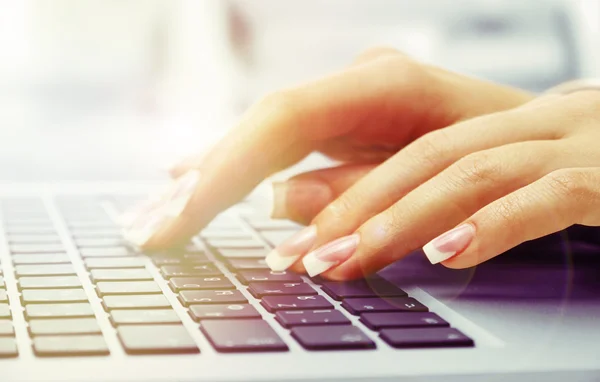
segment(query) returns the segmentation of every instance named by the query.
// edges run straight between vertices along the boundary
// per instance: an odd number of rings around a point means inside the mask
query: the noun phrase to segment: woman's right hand
[[[324,207],[334,200],[366,173],[420,136],[463,120],[520,106],[532,99],[533,94],[449,72],[439,68],[419,63],[392,49],[380,48],[363,53],[348,69],[323,79],[272,94],[251,108],[234,129],[206,155],[189,158],[173,168],[172,175],[179,179],[158,203],[154,200],[146,206],[143,219],[137,219],[128,229],[128,237],[136,244],[146,248],[160,248],[185,242],[220,212],[238,201],[268,176],[301,160],[315,150],[342,162],[341,166],[302,174],[275,188],[275,201],[274,217],[285,218],[307,223]],[[427,156],[414,160],[427,161]]]

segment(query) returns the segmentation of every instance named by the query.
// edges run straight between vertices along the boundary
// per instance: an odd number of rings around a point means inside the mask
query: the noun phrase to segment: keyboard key
[[[450,325],[436,314],[427,312],[425,313],[407,312],[383,312],[379,313],[365,313],[361,315],[360,321],[371,329],[377,331],[384,328],[396,328],[428,327],[435,326],[447,327]]]
[[[271,327],[264,320],[203,320],[201,326],[201,330],[218,352],[237,352],[268,351],[287,351],[288,347]]]
[[[153,326],[149,325],[147,326],[122,326],[117,329],[119,338],[123,347],[128,354],[168,354],[191,353],[198,353],[199,349],[183,325],[167,325]]]
[[[237,276],[241,283],[248,285],[248,284],[254,282],[269,282],[292,283],[299,283],[303,282],[301,277],[294,273],[282,271],[283,272],[269,271],[240,271]]]
[[[249,270],[269,270],[269,267],[267,266],[264,258],[252,259],[254,258],[247,258],[237,259],[233,258],[227,260],[227,265],[229,269],[233,271],[238,270],[238,271]]]
[[[10,244],[61,244],[62,242],[59,235],[51,234],[42,234],[34,235],[28,234],[22,235],[8,235],[7,238]]]
[[[96,286],[97,292],[100,296],[109,295],[120,295],[143,294],[147,294],[162,293],[162,292],[158,284],[154,281],[140,281],[138,282],[99,282]]]
[[[44,276],[75,275],[76,273],[72,265],[70,264],[49,264],[47,265],[19,265],[15,266],[15,272],[17,277],[30,276]]]
[[[343,300],[342,307],[346,309],[352,314],[357,315],[368,312],[390,312],[394,311],[415,312],[427,312],[429,309],[413,298],[402,298],[392,297],[390,298],[348,298]]]
[[[98,257],[125,257],[133,255],[133,253],[125,247],[110,247],[106,248],[79,248],[80,253],[83,258]]]
[[[190,305],[189,310],[190,316],[196,321],[207,319],[227,319],[250,318],[261,318],[260,313],[252,306],[248,304],[234,304],[226,305],[211,304],[207,305]]]
[[[46,224],[38,226],[31,226],[11,225],[6,227],[5,229],[8,234],[15,235],[25,235],[48,234],[56,234],[56,229],[51,225]]]
[[[171,305],[165,296],[161,294],[153,294],[149,295],[111,295],[103,297],[103,305],[105,310],[120,309],[138,309],[161,308],[170,308]]]
[[[61,253],[55,254],[37,254],[15,255],[12,256],[12,260],[15,265],[43,264],[65,264],[72,263],[68,255]]]
[[[66,304],[33,304],[25,306],[25,312],[27,319],[44,318],[66,318],[89,317],[93,317],[94,315],[93,311],[89,303],[72,303]]]
[[[11,312],[8,304],[0,303],[0,319],[10,319],[11,317]]]
[[[29,321],[29,331],[31,336],[56,335],[90,334],[100,334],[101,332],[100,328],[95,318],[73,318],[71,319],[38,319]]]
[[[169,284],[172,290],[178,292],[182,290],[202,290],[209,289],[213,290],[230,289],[235,289],[235,286],[231,282],[231,281],[224,276],[218,277],[204,277],[182,278],[174,277],[169,280]]]
[[[207,276],[219,276],[223,274],[212,264],[208,263],[209,264],[202,264],[181,266],[177,265],[165,266],[161,267],[161,273],[165,278],[178,277],[184,277]]]
[[[109,269],[122,268],[120,269],[129,268],[144,268],[145,264],[145,259],[141,257],[116,257],[114,258],[88,258],[84,260],[85,264],[88,269]]]
[[[82,287],[80,280],[77,276],[63,276],[61,277],[23,277],[19,278],[18,283],[20,290],[29,289],[47,289],[70,288]]]
[[[24,254],[49,253],[60,253],[66,251],[62,244],[15,244],[10,246],[10,252],[14,254]]]
[[[156,266],[161,267],[161,266],[170,265],[196,264],[204,264],[210,262],[208,258],[204,255],[190,254],[183,254],[176,256],[169,256],[165,255],[157,256],[152,256],[152,260]]]
[[[8,296],[6,290],[0,289],[0,303],[8,303]]]
[[[23,304],[40,303],[65,302],[88,302],[88,297],[83,289],[27,289],[22,291],[22,295],[21,297]]]
[[[255,298],[261,298],[265,296],[288,295],[316,295],[317,291],[311,286],[305,283],[250,283],[248,290]]]
[[[174,310],[170,309],[153,309],[151,310],[112,310],[110,320],[114,326],[122,325],[143,324],[171,324],[180,323],[181,321]]]
[[[375,343],[358,328],[350,325],[346,325],[328,326],[302,326],[292,328],[291,333],[292,337],[296,339],[303,347],[309,350],[352,349],[372,349],[376,347]]]
[[[123,239],[119,238],[76,238],[74,240],[76,245],[81,248],[97,248],[116,247],[123,246],[125,243]]]
[[[120,238],[122,234],[119,229],[99,229],[95,230],[91,229],[85,230],[78,230],[72,228],[71,231],[75,239],[84,239],[105,238],[109,237],[114,238]]]
[[[18,355],[18,351],[16,343],[14,339],[12,338],[0,338],[0,359],[2,358],[17,357]]]
[[[325,282],[321,285],[324,291],[333,298],[340,301],[346,298],[381,297],[404,297],[408,296],[405,292],[393,284],[383,279],[376,279],[374,280],[366,279],[347,282]]]
[[[178,299],[185,307],[194,304],[217,304],[240,303],[246,303],[247,299],[242,294],[242,293],[236,290],[184,290],[179,293]]]
[[[262,249],[266,246],[261,242],[255,239],[246,240],[230,239],[209,239],[207,241],[210,246],[215,248],[222,249]]]
[[[11,337],[14,336],[14,328],[12,322],[8,320],[0,320],[0,337],[4,337],[9,336]]]
[[[36,355],[41,356],[85,356],[106,355],[110,354],[108,348],[102,336],[98,335],[78,335],[74,336],[41,336],[33,338],[33,348]]]
[[[264,248],[260,249],[219,249],[217,252],[220,256],[229,259],[254,258],[259,258],[264,259],[268,253],[268,249]]]
[[[331,309],[326,309],[324,310],[289,311],[280,311],[276,312],[276,319],[283,327],[290,328],[296,326],[321,325],[350,325],[352,322],[339,311]]]
[[[396,328],[392,329],[383,329],[380,333],[381,338],[393,347],[398,348],[414,348],[437,347],[469,347],[474,346],[473,340],[454,328],[429,328],[401,329]]]
[[[94,269],[90,271],[90,275],[93,283],[104,281],[138,281],[153,280],[152,275],[145,269],[140,268],[140,269],[135,268],[133,269]]]
[[[326,309],[332,309],[333,305],[322,296],[267,296],[262,299],[261,304],[268,311],[273,313],[273,312],[281,310],[303,310]]]

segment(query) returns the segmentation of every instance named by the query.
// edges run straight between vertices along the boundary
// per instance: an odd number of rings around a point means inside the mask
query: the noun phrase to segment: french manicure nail
[[[473,225],[469,224],[463,224],[437,237],[423,247],[423,250],[429,260],[433,265],[444,261],[454,256],[460,252],[464,251],[471,242],[475,235],[475,229]]]
[[[315,242],[317,235],[317,230],[316,226],[312,225],[304,228],[290,237],[270,252],[265,259],[266,263],[272,271],[284,271],[297,261],[299,257],[308,252]]]
[[[361,237],[357,234],[352,235],[340,238],[313,251],[303,258],[303,263],[306,270],[310,277],[313,277],[320,274],[345,261],[352,256],[358,246]]]

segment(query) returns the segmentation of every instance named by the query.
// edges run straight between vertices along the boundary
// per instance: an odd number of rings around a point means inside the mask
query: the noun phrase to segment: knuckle
[[[340,222],[347,221],[352,211],[356,211],[357,204],[358,198],[347,192],[339,197],[334,201],[327,206],[318,217],[319,221],[327,222],[327,224],[332,224],[332,222]]]
[[[503,171],[501,162],[495,157],[484,151],[481,152],[473,153],[466,156],[457,161],[451,168],[451,177],[458,179],[461,183],[476,184],[494,182],[500,179]]]
[[[493,204],[490,215],[492,219],[511,234],[518,235],[524,225],[525,215],[521,201],[511,197],[506,197]]]
[[[576,120],[584,119],[585,120],[593,118],[597,120],[600,116],[598,112],[600,109],[600,92],[591,90],[589,91],[579,91],[565,95],[563,101],[567,110],[569,119]]]
[[[599,197],[598,192],[593,185],[594,180],[589,172],[583,169],[563,169],[552,172],[545,177],[551,191],[555,193],[561,198],[566,198],[577,201],[583,201],[598,200]]]
[[[417,140],[410,146],[412,157],[415,158],[426,165],[432,165],[439,166],[440,164],[447,165],[448,157],[447,152],[451,150],[450,143],[451,141],[444,129],[440,130],[437,130],[427,133]]]

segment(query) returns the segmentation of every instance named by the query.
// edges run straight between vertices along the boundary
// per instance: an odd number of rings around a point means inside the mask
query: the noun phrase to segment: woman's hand
[[[304,257],[302,263],[310,275],[326,272],[326,277],[337,280],[352,279],[374,272],[423,246],[430,261],[454,268],[470,267],[496,256],[521,243],[559,231],[573,225],[600,226],[600,91],[583,91],[564,96],[554,95],[541,98],[517,108],[472,119],[430,133],[418,139],[366,175],[323,210],[301,234],[272,254],[269,262],[279,269],[304,249],[314,249]]]
[[[179,179],[169,191],[137,208],[124,219],[129,238],[137,244],[147,248],[163,247],[187,240],[221,211],[239,200],[266,177],[297,162],[313,151],[319,151],[345,163],[340,167],[302,175],[278,189],[290,198],[280,197],[279,215],[308,223],[326,205],[335,199],[378,164],[390,157],[416,139],[431,132],[473,117],[516,107],[532,100],[532,95],[521,91],[450,73],[438,68],[420,64],[391,49],[382,48],[367,52],[345,71],[318,81],[270,95],[249,110],[237,127],[205,156],[189,159],[174,168],[173,175]],[[389,182],[369,185],[372,191],[385,190],[384,198],[379,191],[365,197],[364,206],[342,230],[319,227],[319,237],[334,238],[358,227],[367,210],[374,214],[383,210],[396,200],[397,193],[388,195]],[[293,195],[302,195],[301,189],[311,190],[311,202],[299,209]],[[411,159],[413,165],[433,163],[434,159],[425,152]],[[422,176],[410,173],[404,181],[415,186]]]

